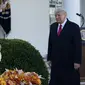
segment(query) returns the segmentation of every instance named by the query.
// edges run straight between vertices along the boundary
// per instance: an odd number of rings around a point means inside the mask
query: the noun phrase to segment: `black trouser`
[[[69,68],[70,69],[66,68],[60,68],[52,67],[51,70],[51,79],[49,83],[49,85],[80,85],[80,77],[79,70],[77,70]]]

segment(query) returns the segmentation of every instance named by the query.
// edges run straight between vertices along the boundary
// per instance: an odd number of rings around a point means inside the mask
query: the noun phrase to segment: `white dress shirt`
[[[62,26],[62,30],[67,21],[67,19],[65,19],[65,21],[61,24]],[[58,24],[58,26],[57,33],[59,30],[60,24]]]

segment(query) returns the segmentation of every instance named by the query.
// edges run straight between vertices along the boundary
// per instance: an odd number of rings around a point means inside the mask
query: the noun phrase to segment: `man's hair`
[[[55,10],[55,15],[56,17],[57,13],[65,13],[67,16],[67,12],[63,9],[59,9],[61,8]]]

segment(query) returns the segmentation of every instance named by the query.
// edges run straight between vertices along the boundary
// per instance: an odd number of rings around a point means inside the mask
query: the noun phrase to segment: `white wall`
[[[37,50],[39,50],[42,56],[46,54],[47,52],[48,37],[49,31],[49,0],[11,0],[11,11],[12,23],[11,32],[8,36],[8,38],[17,38],[25,40],[29,42],[34,46],[35,46]]]
[[[81,13],[84,17],[85,19],[85,0],[81,0],[80,2],[81,4],[80,5],[80,9]],[[84,23],[83,27],[85,27],[85,21],[84,19]],[[81,19],[81,21],[82,21],[82,20]]]
[[[63,0],[63,6],[66,11],[67,11],[68,17],[70,20],[76,23],[80,26],[80,17],[75,14],[78,13],[80,14],[80,0]]]

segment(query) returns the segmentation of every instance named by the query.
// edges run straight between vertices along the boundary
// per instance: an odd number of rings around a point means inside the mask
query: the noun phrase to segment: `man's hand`
[[[76,63],[74,63],[74,69],[76,69],[80,68],[80,64]]]

